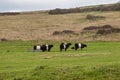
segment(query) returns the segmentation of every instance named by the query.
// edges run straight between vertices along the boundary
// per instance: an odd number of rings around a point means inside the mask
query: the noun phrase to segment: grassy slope
[[[120,58],[119,60],[120,53],[119,55],[120,42],[87,42],[88,46],[87,48],[82,51],[75,51],[70,49],[66,52],[59,52],[59,42],[51,41],[46,42],[24,41],[8,41],[6,42],[0,42],[0,80],[54,80],[119,80],[120,78]],[[92,34],[82,35],[73,36],[73,35],[56,36],[50,35],[55,31],[62,31],[66,29],[69,29],[75,31],[79,33],[84,27],[93,26],[99,26],[109,24],[113,26],[113,27],[120,28],[120,12],[118,11],[119,12],[113,11],[115,12],[94,12],[78,13],[59,15],[49,15],[45,12],[38,12],[22,13],[21,15],[11,16],[0,16],[0,39],[3,38],[14,40],[18,39],[23,40],[55,40],[57,41],[62,40],[73,40],[73,42],[82,41],[102,40],[113,41],[120,41],[120,34],[114,34],[99,36],[95,39],[92,36]],[[55,45],[51,52],[44,52],[46,53],[38,52],[29,52],[34,44],[41,44],[43,43],[51,43]],[[85,18],[87,14],[97,15],[101,15],[106,17],[107,18],[103,20],[91,21],[85,19]]]
[[[23,13],[21,15],[11,16],[0,16],[0,38],[12,39],[13,40],[19,39],[24,40],[42,40],[40,39],[47,40],[78,40],[82,41],[84,40],[89,41],[93,40],[93,35],[88,34],[83,36],[81,35],[72,35],[68,36],[68,35],[57,36],[53,36],[52,33],[55,31],[62,31],[67,29],[68,30],[72,30],[77,32],[78,34],[84,28],[90,26],[100,26],[108,24],[114,26],[112,27],[120,28],[120,12],[118,11],[119,12],[113,11],[115,12],[110,11],[112,12],[94,12],[78,13],[55,15],[51,15],[47,14],[47,12]],[[108,35],[99,36],[94,40],[100,40],[115,41],[119,41],[120,39],[119,34],[112,34]],[[106,19],[94,21],[90,21],[84,18],[89,14],[96,15],[106,16]]]
[[[119,71],[120,63],[120,57],[119,59],[120,53],[119,55],[120,42],[87,42],[88,45],[89,46],[82,51],[79,51],[81,50],[75,51],[70,49],[66,52],[59,52],[58,43],[56,43],[50,42],[54,44],[56,44],[55,45],[51,52],[43,52],[45,53],[39,52],[28,52],[28,50],[32,49],[33,44],[35,44],[35,42],[33,41],[10,41],[6,42],[0,42],[0,79],[6,80],[11,80],[15,79],[19,80],[20,79],[25,80],[29,79],[30,80],[38,80],[42,79],[47,80],[74,80],[72,79],[78,80],[82,79],[83,80],[91,80],[95,79],[100,80],[109,80],[119,80],[120,78],[120,69]]]

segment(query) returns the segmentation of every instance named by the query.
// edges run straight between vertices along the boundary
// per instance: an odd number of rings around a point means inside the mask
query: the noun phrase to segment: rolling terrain
[[[96,26],[100,27],[105,25],[109,25],[113,27],[114,28],[120,28],[120,11],[97,11],[78,13],[62,14],[56,15],[52,15],[48,14],[48,11],[37,11],[33,12],[28,12],[14,13],[10,15],[8,15],[9,13],[0,16],[0,39],[13,40],[52,40],[61,41],[66,40],[91,41],[95,41],[99,40],[106,41],[119,41],[120,39],[120,32],[116,33],[107,34],[101,35],[96,35],[96,32],[95,34],[93,30],[93,32],[89,33],[89,31],[85,32],[84,34],[82,33],[84,28],[92,26]],[[64,31],[65,30],[70,30],[77,34],[63,34],[65,33],[58,35],[53,35],[53,33],[57,31],[60,32]],[[86,18],[87,15],[100,16],[106,17],[103,19],[99,19],[99,18],[94,20],[90,20]]]
[[[78,13],[60,14],[54,15],[49,14],[49,11],[33,11],[35,12],[31,12],[9,13],[5,13],[0,14],[0,80],[120,80],[120,45],[120,11],[94,11]],[[33,52],[33,46],[36,45],[40,45],[43,44],[53,44],[54,46],[51,51],[52,52]],[[76,51],[71,49],[76,42],[82,42],[87,44],[87,47],[82,50],[80,50],[80,49]],[[59,47],[59,46],[61,42],[71,42],[72,44],[68,50],[60,52]]]

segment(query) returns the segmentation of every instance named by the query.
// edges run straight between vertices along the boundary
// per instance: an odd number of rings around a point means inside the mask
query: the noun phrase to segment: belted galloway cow
[[[76,43],[75,42],[74,47],[71,48],[76,50],[80,48],[81,50],[86,47],[87,47],[87,45],[83,43]]]
[[[65,52],[70,46],[71,45],[73,44],[69,43],[61,43],[60,46],[60,50],[61,52],[64,48]]]
[[[34,51],[39,50],[43,51],[41,52],[48,51],[49,52],[53,46],[54,45],[51,45],[45,44],[40,46],[36,45],[34,47]]]

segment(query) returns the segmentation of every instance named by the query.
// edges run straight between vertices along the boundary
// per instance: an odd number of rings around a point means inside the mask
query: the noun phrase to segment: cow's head
[[[82,44],[83,49],[84,47],[88,47],[87,46],[86,44]]]
[[[68,43],[68,45],[73,45],[70,43]]]
[[[53,45],[49,45],[51,47],[55,47]]]

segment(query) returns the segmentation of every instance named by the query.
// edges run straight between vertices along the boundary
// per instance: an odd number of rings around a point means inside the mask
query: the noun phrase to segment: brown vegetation
[[[66,34],[69,35],[70,34],[74,35],[78,34],[71,30],[63,30],[62,32],[60,31],[55,31],[54,30],[53,35],[62,35]]]
[[[17,12],[6,12],[4,13],[0,13],[0,16],[12,15],[19,15],[21,13]]]
[[[104,19],[106,18],[103,16],[97,16],[88,14],[86,17],[86,19],[91,20]]]
[[[98,30],[103,30],[110,29],[114,28],[110,25],[104,25],[102,26],[91,26],[83,28],[83,30],[96,30],[94,31]]]
[[[3,41],[4,39],[9,40],[53,40],[62,41],[67,40],[84,41],[102,40],[111,41],[120,41],[120,35],[119,30],[116,30],[120,28],[120,12],[118,11],[113,11],[109,12],[90,12],[78,13],[74,13],[61,15],[49,15],[48,12],[35,12],[20,13],[20,15],[12,15],[0,16],[0,39],[4,38]],[[90,14],[94,16],[98,15],[106,17],[105,18],[105,19],[98,20],[94,20],[94,21],[86,19],[86,16]],[[97,35],[96,32],[97,34],[96,30],[103,30],[101,29],[104,28],[105,30],[116,29],[110,32],[112,32],[112,33],[105,35],[101,33],[101,35]],[[88,27],[92,28],[89,26],[93,26],[93,30],[82,30]],[[102,27],[102,28],[98,29],[95,28],[101,27]],[[103,26],[107,24],[110,24],[107,26]],[[81,32],[85,31],[84,32],[84,33]]]
[[[82,34],[85,30],[85,32],[93,32],[94,33],[95,31],[95,34],[99,34],[104,35],[116,33],[120,33],[120,28],[115,28],[110,25],[104,25],[102,26],[92,26],[84,28],[83,27],[83,31]]]
[[[116,33],[120,33],[120,29],[118,28],[110,28],[112,29],[104,30],[106,29],[100,30],[98,30],[96,34],[109,34]]]
[[[59,8],[52,10],[49,11],[49,14],[60,14],[73,13],[80,13],[85,12],[98,11],[120,11],[120,3],[115,3],[117,4],[106,5],[92,6],[88,7],[90,6],[86,7],[75,8],[65,9],[61,9]]]
[[[7,39],[3,38],[1,38],[0,41],[9,41]]]

